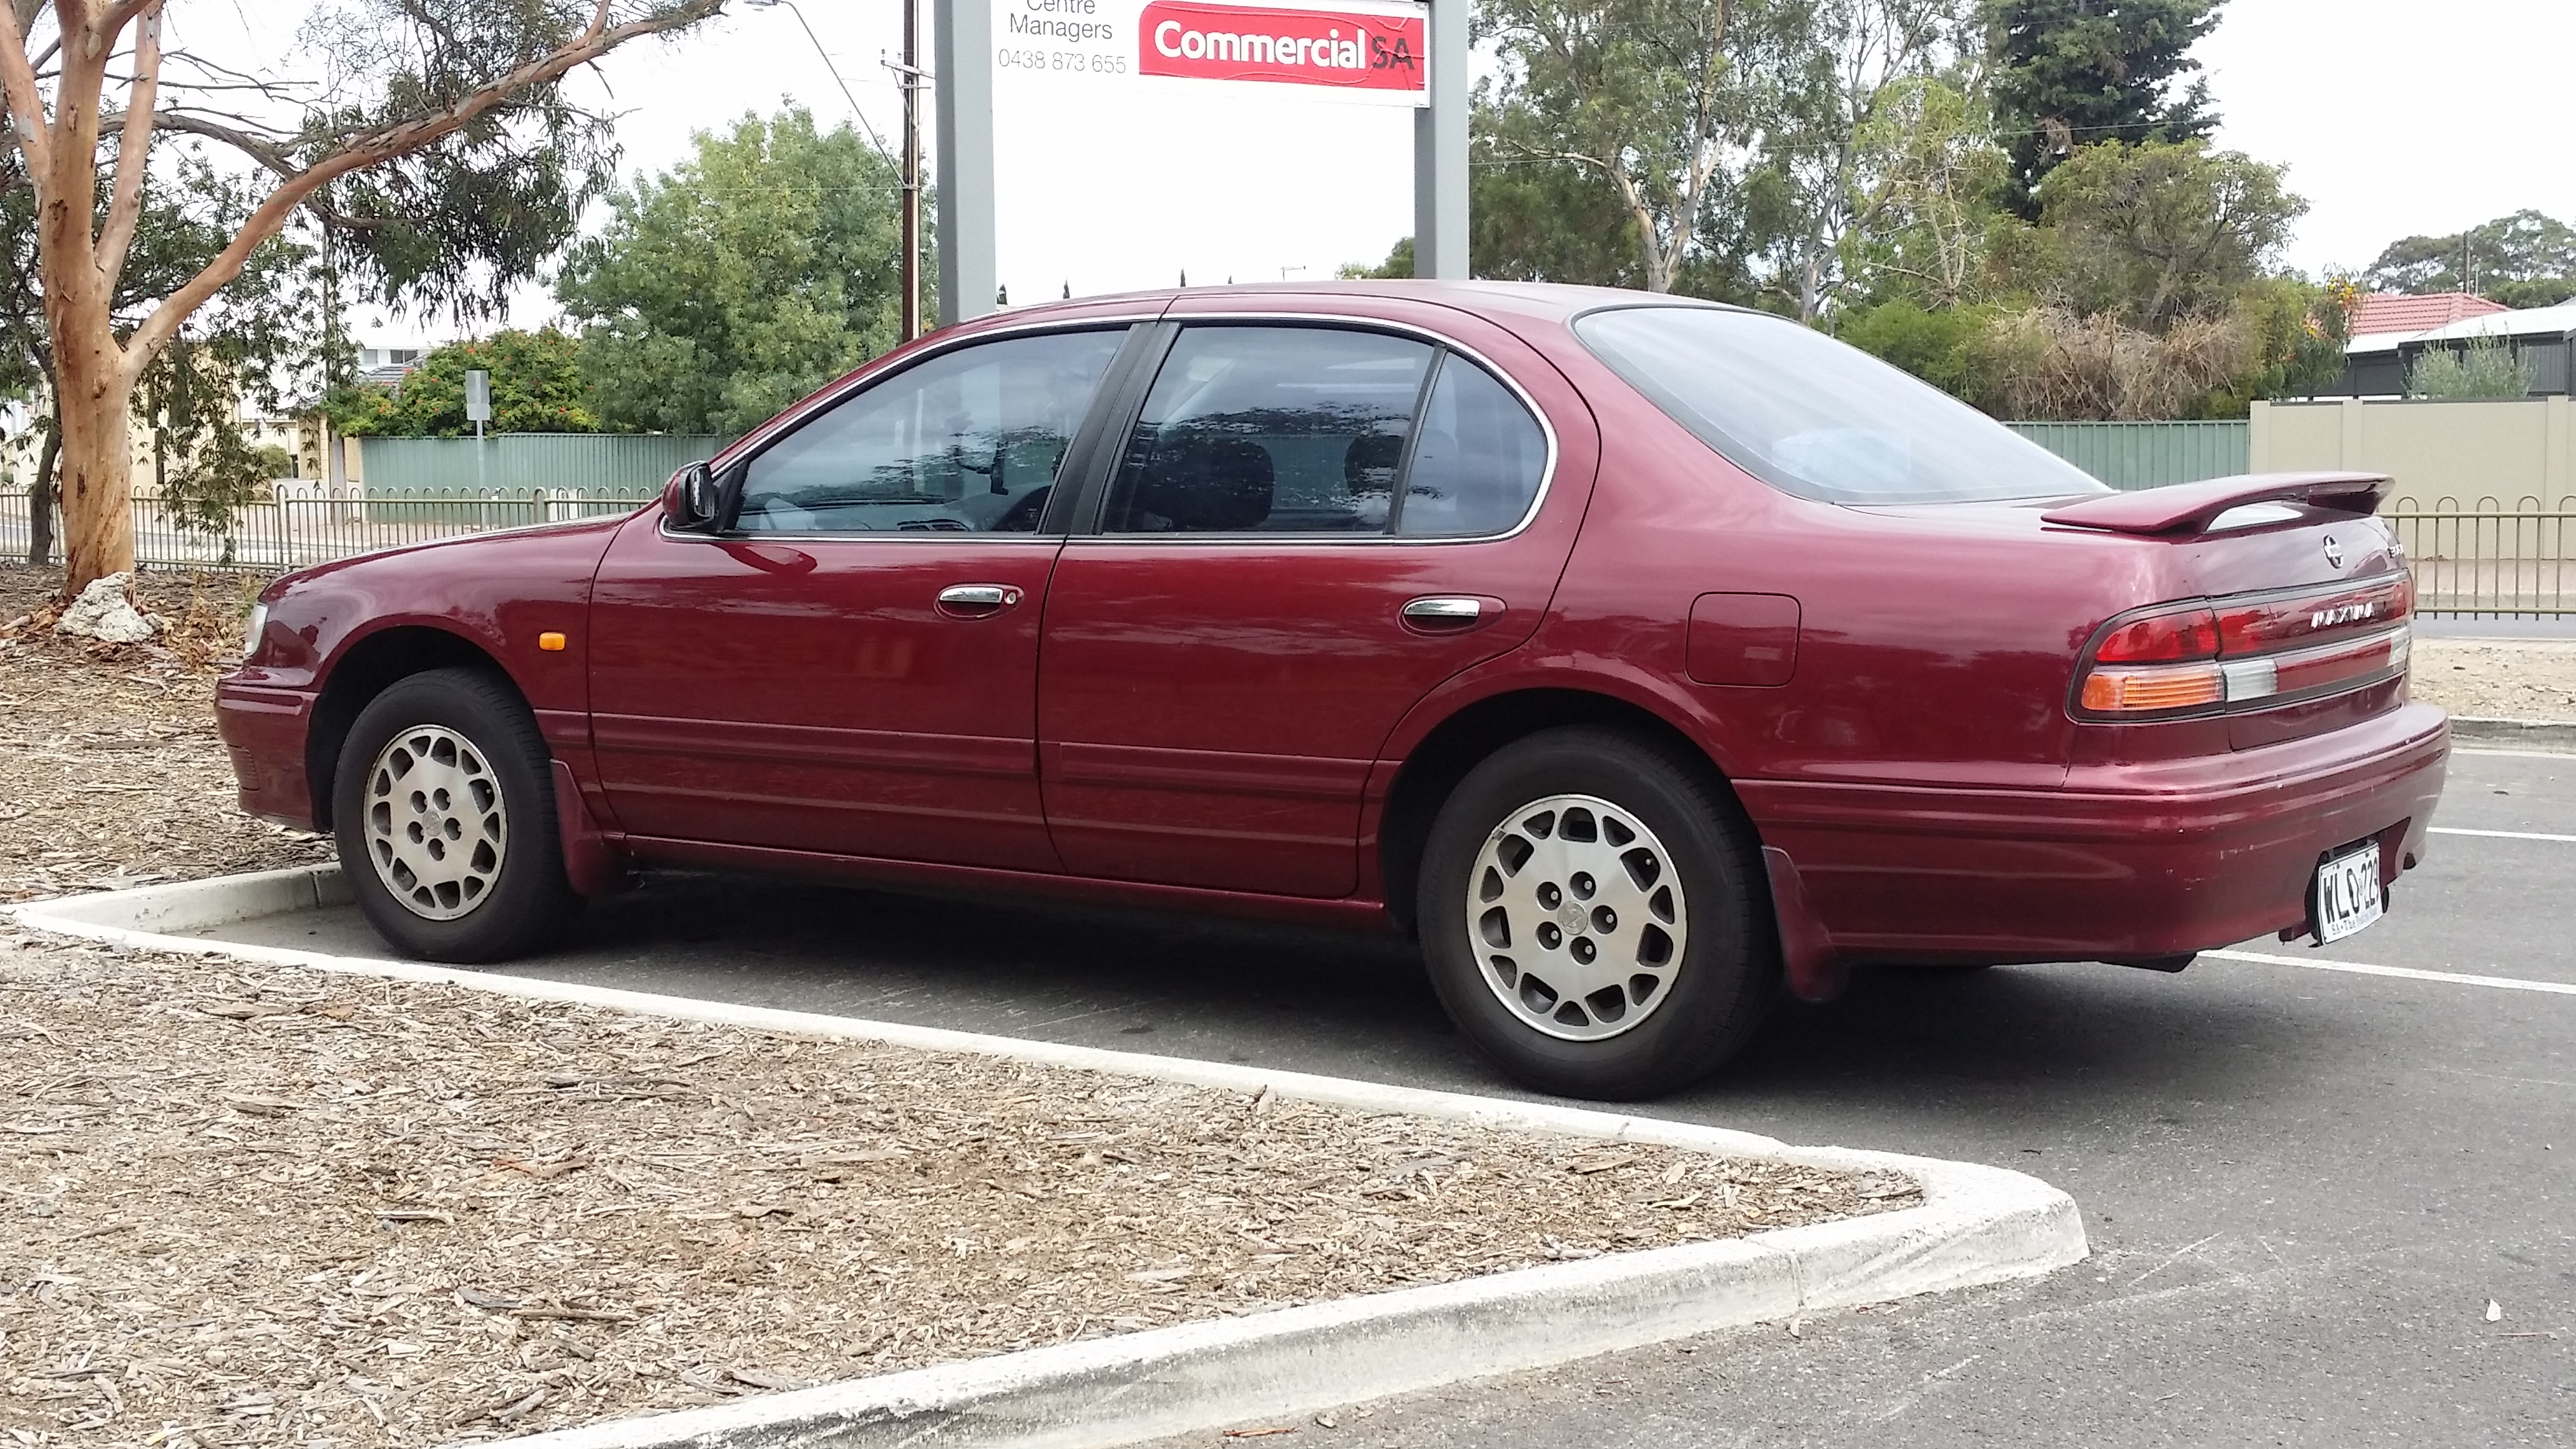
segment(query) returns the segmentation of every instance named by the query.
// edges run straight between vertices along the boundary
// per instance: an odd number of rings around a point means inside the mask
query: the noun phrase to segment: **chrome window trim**
[[[1228,311],[1181,315],[1161,314],[1159,320],[1184,328],[1200,324],[1285,323],[1319,324],[1396,333],[1443,348],[1475,364],[1502,384],[1537,422],[1547,446],[1540,482],[1523,516],[1510,528],[1496,533],[1450,536],[1413,536],[1374,534],[1343,537],[1319,532],[1265,532],[1111,533],[1097,528],[1065,536],[1067,544],[1096,543],[1170,545],[1208,543],[1323,546],[1327,547],[1450,546],[1498,542],[1517,537],[1532,527],[1551,493],[1560,459],[1559,439],[1550,417],[1514,376],[1477,350],[1435,330],[1415,324],[1356,314],[1313,312]],[[1123,456],[1127,438],[1115,443]]]
[[[808,397],[707,460],[711,470],[721,472],[737,458],[749,456],[812,415],[836,405],[844,397],[949,352],[982,342],[1043,333],[1128,328],[1165,321],[1182,328],[1203,323],[1274,323],[1326,325],[1396,333],[1457,353],[1499,381],[1537,422],[1547,447],[1541,477],[1527,510],[1511,528],[1496,533],[1453,536],[1366,535],[1342,537],[1319,533],[1245,531],[1172,534],[1111,534],[1100,530],[1027,534],[979,532],[885,531],[882,537],[927,542],[969,537],[980,539],[1020,538],[1052,544],[1092,541],[1164,545],[1205,542],[1355,546],[1449,546],[1507,541],[1529,530],[1551,495],[1562,455],[1552,419],[1515,377],[1479,350],[1431,328],[1408,322],[1344,312],[1225,311],[1171,316],[1169,298],[1155,310],[1069,318],[1042,319],[981,330],[925,348],[896,370],[854,376]],[[671,531],[664,517],[661,536],[675,541],[732,542],[756,541],[825,542],[868,538],[854,533],[713,535]],[[1127,439],[1119,437],[1111,445],[1123,452]]]
[[[1023,323],[1002,325],[931,343],[896,368],[880,372],[863,369],[807,396],[709,459],[710,470],[720,472],[737,458],[766,447],[779,434],[791,430],[813,413],[828,410],[847,395],[898,376],[923,363],[967,346],[1032,334],[1128,328],[1153,323],[1162,317],[1160,311],[1034,320]]]
[[[1060,546],[1068,540],[1066,534],[1016,531],[932,530],[865,530],[807,533],[759,533],[735,532],[716,534],[672,530],[666,514],[659,522],[660,536],[666,541],[681,542],[750,544],[787,543],[791,544],[897,542],[913,544],[967,540]]]

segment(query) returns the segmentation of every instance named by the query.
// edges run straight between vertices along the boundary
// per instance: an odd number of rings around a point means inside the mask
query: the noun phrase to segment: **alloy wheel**
[[[471,912],[491,893],[502,867],[507,847],[507,810],[498,781],[481,751],[464,735],[441,725],[421,725],[398,732],[380,751],[367,781],[365,833],[369,858],[389,894],[413,914],[428,920],[452,920]]]
[[[1488,837],[1469,876],[1464,922],[1488,987],[1510,1012],[1532,1030],[1567,1041],[1599,1041],[1632,1030],[1664,1005],[1687,947],[1687,905],[1680,879],[1663,844],[1634,814],[1598,797],[1566,794],[1543,797],[1511,813]]]

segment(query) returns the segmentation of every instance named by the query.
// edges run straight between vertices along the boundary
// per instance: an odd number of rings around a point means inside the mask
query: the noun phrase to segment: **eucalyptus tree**
[[[162,43],[168,0],[14,0],[0,34],[0,85],[34,212],[35,269],[59,429],[67,591],[131,566],[131,405],[136,388],[201,310],[236,283],[303,216],[347,250],[349,285],[467,310],[488,309],[568,237],[579,203],[606,183],[609,118],[580,108],[560,88],[567,73],[639,38],[681,30],[720,12],[725,0],[327,0],[306,20],[295,52],[316,71],[312,81],[238,71]],[[232,154],[256,180],[248,209],[222,220],[220,238],[201,264],[142,299],[125,287],[145,227],[156,140],[180,133]],[[326,281],[340,283],[326,246]]]
[[[1625,216],[1599,219],[1605,232],[1627,222],[1639,251],[1639,281],[1648,291],[1669,292],[1694,248],[1704,203],[1722,182],[1722,168],[1744,144],[1750,97],[1732,49],[1741,11],[1777,0],[1486,0],[1477,17],[1478,38],[1491,43],[1500,67],[1482,107],[1496,160],[1561,164],[1598,177]]]

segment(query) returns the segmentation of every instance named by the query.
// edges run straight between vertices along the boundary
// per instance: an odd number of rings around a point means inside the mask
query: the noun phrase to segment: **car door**
[[[726,526],[703,533],[671,531],[657,515],[638,517],[611,543],[594,588],[591,695],[598,768],[618,824],[632,836],[905,860],[1042,870],[1057,866],[1043,822],[1034,755],[1035,677],[1041,611],[1062,531],[1046,519],[1061,468],[1130,329],[1124,325],[1006,336],[943,349],[807,414],[725,468]]]
[[[1049,599],[1039,672],[1041,765],[1050,833],[1068,871],[1106,878],[1316,897],[1344,896],[1356,887],[1361,806],[1376,752],[1405,712],[1442,680],[1525,641],[1536,626],[1571,545],[1581,488],[1566,510],[1540,507],[1558,460],[1555,435],[1526,395],[1491,362],[1418,329],[1321,319],[1227,319],[1209,315],[1173,327],[1089,518],[1060,556]]]

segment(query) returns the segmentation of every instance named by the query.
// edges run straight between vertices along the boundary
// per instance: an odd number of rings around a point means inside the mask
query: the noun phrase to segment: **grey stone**
[[[128,596],[129,574],[117,573],[92,581],[68,607],[55,626],[59,633],[123,644],[141,643],[153,638],[157,630],[151,621],[135,609]]]

